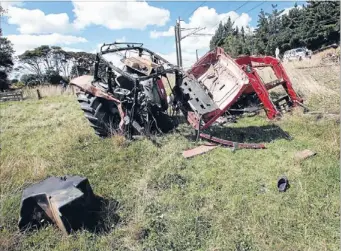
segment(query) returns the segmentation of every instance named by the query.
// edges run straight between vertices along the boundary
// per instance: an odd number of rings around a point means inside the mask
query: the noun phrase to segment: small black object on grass
[[[282,177],[278,180],[277,185],[279,192],[284,192],[290,187],[289,182],[287,178],[287,177],[284,176]]]

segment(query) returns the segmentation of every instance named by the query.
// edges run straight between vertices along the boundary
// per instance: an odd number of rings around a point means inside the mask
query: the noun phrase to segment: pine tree
[[[277,5],[272,5],[272,13],[266,13],[262,10],[259,12],[256,31],[252,35],[250,30],[245,31],[244,27],[240,27],[233,28],[233,24],[229,18],[225,24],[220,23],[219,26],[211,40],[210,47],[221,46],[232,56],[237,56],[240,54],[257,54],[274,55],[276,46],[283,52],[290,49],[296,48],[301,46],[305,46],[313,50],[332,43],[340,43],[340,2],[319,2],[310,0],[307,5],[299,9],[297,3],[288,13],[283,15],[283,10],[277,11]]]
[[[269,35],[269,24],[267,16],[264,11],[263,9],[262,9],[258,17],[259,17],[256,32],[256,38],[255,53],[260,54],[265,54],[266,48],[267,43],[268,45]]]

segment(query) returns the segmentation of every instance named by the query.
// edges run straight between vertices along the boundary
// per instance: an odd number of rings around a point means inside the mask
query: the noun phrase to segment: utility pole
[[[198,55],[198,50],[196,48],[196,60],[198,61],[199,60]]]
[[[184,21],[179,17],[174,28],[175,32],[176,53],[177,59],[177,65],[180,67],[182,67],[182,57],[181,44],[181,40],[189,36],[196,35],[202,36],[205,35],[213,35],[211,34],[199,34],[198,32],[205,29],[207,27],[199,28],[201,27],[195,28],[181,28],[181,23],[179,22]],[[181,31],[185,31],[186,30],[194,30],[182,37],[181,35]],[[198,60],[198,55],[197,58]]]
[[[182,67],[182,60],[181,43],[181,27],[180,23],[181,21],[180,16],[179,18],[176,22],[176,24],[174,28],[175,30],[175,37],[176,49],[177,65],[180,67]]]

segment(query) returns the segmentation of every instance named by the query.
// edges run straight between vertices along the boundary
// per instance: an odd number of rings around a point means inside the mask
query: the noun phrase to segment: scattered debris
[[[183,157],[188,158],[208,152],[216,148],[220,145],[231,147],[233,152],[237,150],[238,149],[265,149],[265,147],[263,144],[259,144],[249,143],[251,144],[245,143],[241,143],[225,140],[208,135],[209,134],[200,133],[199,136],[207,140],[213,141],[215,143],[207,143],[203,145],[201,145],[195,148],[187,150],[183,152]]]
[[[201,133],[200,132],[200,137],[212,141],[216,143],[221,144],[225,146],[233,147],[235,149],[233,150],[240,149],[265,149],[265,145],[264,144],[246,143],[241,143],[225,140],[218,138],[212,136],[207,134]]]
[[[278,181],[277,184],[277,185],[279,192],[284,192],[289,188],[290,188],[289,182],[286,176],[281,177]]]
[[[307,149],[296,153],[295,156],[295,160],[298,161],[304,160],[308,158],[317,154],[317,153]]]
[[[19,228],[22,230],[29,229],[33,227],[39,227],[45,223],[54,223],[66,234],[67,234],[82,227],[87,223],[86,221],[91,219],[90,213],[94,206],[95,200],[95,196],[89,183],[88,179],[78,176],[67,176],[63,177],[50,177],[36,184],[30,186],[23,191],[20,211]]]
[[[218,145],[210,143],[206,143],[208,144],[201,145],[195,148],[184,151],[183,154],[184,157],[187,158],[193,157],[207,152],[212,150],[218,147]]]

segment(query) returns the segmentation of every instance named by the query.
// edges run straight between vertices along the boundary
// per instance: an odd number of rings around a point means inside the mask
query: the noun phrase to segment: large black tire
[[[89,120],[91,126],[95,131],[96,135],[103,137],[108,137],[114,134],[118,131],[120,121],[120,117],[118,112],[117,107],[114,103],[104,99],[92,95],[92,94],[81,92],[77,94],[78,103],[79,101],[81,108],[84,112],[85,117]]]

